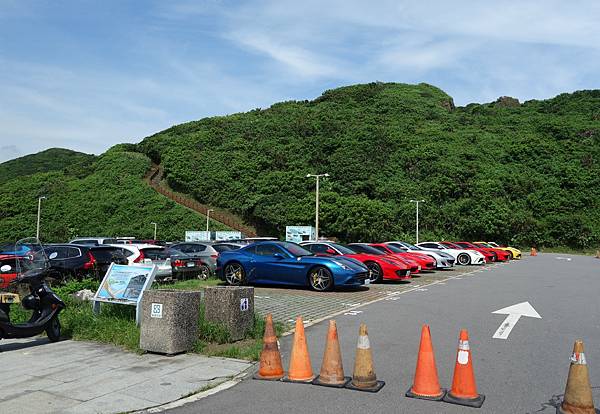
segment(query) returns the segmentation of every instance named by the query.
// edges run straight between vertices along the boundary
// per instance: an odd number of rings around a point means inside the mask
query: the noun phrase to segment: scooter
[[[28,285],[30,293],[21,299],[19,295],[14,293],[0,293],[0,339],[24,338],[39,335],[45,331],[51,342],[55,342],[60,339],[61,329],[59,314],[67,305],[53,292],[45,280],[50,271],[49,261],[41,245],[37,239],[24,239],[17,242],[17,246],[26,246],[26,253],[17,259],[16,263],[18,276],[12,283],[20,283]],[[10,304],[20,302],[25,309],[33,311],[28,322],[15,324],[10,322]],[[1,270],[6,273],[12,269],[5,269],[6,264]]]

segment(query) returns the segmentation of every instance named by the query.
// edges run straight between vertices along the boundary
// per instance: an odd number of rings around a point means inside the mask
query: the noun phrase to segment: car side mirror
[[[9,265],[5,265],[1,267],[0,268],[0,272],[4,273],[8,273],[13,268]]]
[[[279,259],[284,259],[284,256],[280,253],[274,253],[273,256],[274,258]]]

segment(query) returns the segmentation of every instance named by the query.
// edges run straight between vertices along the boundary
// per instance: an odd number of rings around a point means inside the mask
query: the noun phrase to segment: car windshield
[[[355,254],[356,252],[347,246],[345,245],[334,243],[332,243],[331,246],[338,250],[341,254]]]
[[[291,254],[296,257],[306,256],[310,256],[314,254],[313,253],[297,244],[288,242],[281,242],[281,246],[285,249]]]
[[[404,251],[404,250],[396,246],[389,244],[386,245],[388,249],[396,253],[403,253]]]
[[[453,249],[462,249],[464,248],[460,246],[452,243],[446,242],[439,243],[446,248]]]
[[[371,246],[361,244],[357,244],[355,245],[348,245],[348,249],[349,248],[353,250],[357,253],[363,253],[375,255],[382,255],[386,254],[377,249]]]
[[[482,242],[478,243],[475,243],[479,246],[487,248],[492,248],[494,247],[490,245],[490,244]]]
[[[212,245],[212,246],[216,251],[220,253],[226,251],[232,250],[230,246],[226,245],[222,245],[214,244],[216,245]]]
[[[423,250],[422,248],[411,244],[406,242],[400,242],[400,244],[404,246],[410,250]]]

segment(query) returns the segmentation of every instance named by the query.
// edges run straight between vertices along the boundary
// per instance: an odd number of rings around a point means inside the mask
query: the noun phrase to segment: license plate
[[[6,304],[19,303],[20,301],[20,297],[18,294],[8,293],[3,293],[1,294],[0,295],[0,303]]]
[[[371,281],[368,277],[366,280],[365,278],[364,285],[370,285]]]
[[[192,262],[189,262],[185,265],[188,267],[193,267],[196,265]]]

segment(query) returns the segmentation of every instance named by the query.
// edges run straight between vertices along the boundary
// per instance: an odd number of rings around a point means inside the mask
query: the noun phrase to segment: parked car
[[[248,244],[235,243],[227,241],[228,242],[220,242],[212,244],[213,248],[219,252],[219,253],[226,250],[236,250]]]
[[[460,246],[465,248],[476,249],[480,249],[490,253],[494,255],[493,261],[497,261],[501,262],[508,261],[510,257],[509,253],[501,249],[486,247],[479,246],[473,243],[464,241],[454,242],[454,243]]]
[[[216,274],[217,260],[220,254],[220,250],[225,251],[227,248],[215,248],[212,243],[204,242],[184,242],[182,243],[177,243],[169,246],[170,249],[174,249],[191,257],[198,258],[202,260],[209,268],[212,274]]]
[[[17,277],[17,261],[20,257],[13,255],[8,255],[4,254],[0,256],[0,291],[5,290],[9,288],[9,284]]]
[[[189,255],[170,247],[166,249],[171,260],[172,271],[173,273],[173,279],[182,280],[193,278],[197,278],[201,280],[207,280],[213,273],[207,263],[201,258]]]
[[[416,261],[420,265],[422,270],[434,270],[436,267],[436,260],[427,255],[421,253],[407,252],[395,246],[382,243],[372,243],[371,246],[384,252],[391,255],[398,257],[407,258]]]
[[[385,257],[382,255],[376,255],[365,253],[358,253],[343,244],[321,241],[323,242],[303,242],[299,244],[316,255],[327,256],[341,256],[353,258],[363,263],[369,270],[369,276],[371,283],[381,282],[383,280],[407,280],[411,279],[411,266],[400,261]]]
[[[452,255],[456,259],[456,263],[462,265],[477,265],[485,263],[485,256],[479,252],[472,250],[468,250],[461,248],[458,246],[453,246],[452,243],[442,242],[422,242],[417,244],[418,247],[429,249],[439,250]]]
[[[361,286],[369,283],[369,269],[355,259],[340,257],[328,257],[316,256],[296,243],[271,241],[254,243],[237,250],[224,251],[218,257],[217,272],[220,278],[230,285],[251,284],[266,284],[308,286],[312,289],[318,291],[326,291],[343,286]]]
[[[501,246],[496,243],[492,242],[484,242],[478,241],[480,242],[474,242],[474,244],[480,247],[483,247],[503,250],[509,253],[509,258],[510,260],[515,259],[521,259],[522,257],[522,252],[518,249],[513,247],[507,246]]]
[[[454,267],[455,260],[453,256],[449,254],[442,251],[428,250],[411,244],[406,242],[398,241],[385,242],[385,244],[393,246],[407,252],[423,253],[433,258],[436,262],[436,269],[446,269]]]
[[[155,276],[155,280],[169,280],[173,279],[171,260],[170,256],[167,251],[163,247],[149,244],[114,244],[113,247],[120,249],[127,258],[129,265],[149,264],[153,264],[157,266],[157,270]]]
[[[376,256],[380,256],[384,257],[389,260],[396,261],[400,262],[410,267],[411,277],[421,272],[421,266],[415,261],[407,258],[403,258],[395,256],[390,255],[367,244],[359,243],[352,243],[345,246],[357,253],[362,253]]]
[[[120,264],[128,264],[128,260],[121,250],[115,247],[106,245],[81,245],[68,243],[70,244],[50,244],[44,246],[44,251],[48,257],[51,268],[59,274],[61,278],[74,278],[79,279],[90,277],[99,280],[103,278],[111,263]]]

